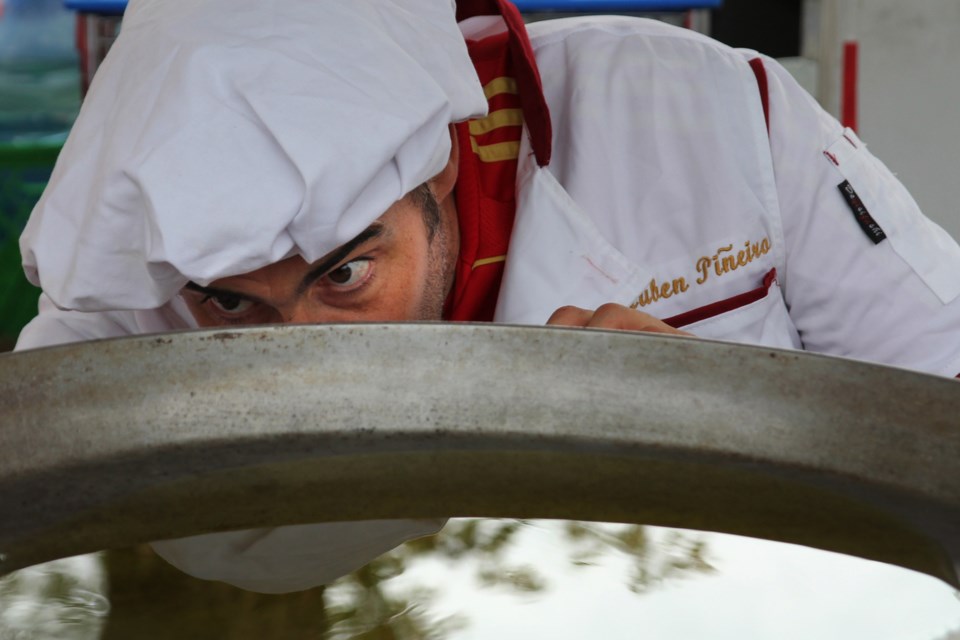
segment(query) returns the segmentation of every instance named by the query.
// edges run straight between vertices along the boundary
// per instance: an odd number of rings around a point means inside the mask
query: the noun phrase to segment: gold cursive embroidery
[[[635,309],[639,306],[646,306],[654,302],[684,293],[690,288],[683,276],[672,280],[672,282],[658,283],[656,278],[651,279],[649,286],[638,297],[629,307]]]
[[[697,260],[696,269],[699,274],[696,281],[700,285],[706,283],[710,275],[711,270],[719,277],[746,265],[766,254],[772,249],[768,238],[764,238],[759,242],[744,242],[744,248],[733,254],[733,244],[718,248],[716,253],[712,256],[703,256]]]
[[[741,249],[734,251],[734,244],[718,247],[714,255],[698,257],[694,265],[697,276],[695,280],[697,285],[704,285],[712,275],[720,277],[747,265],[767,254],[771,251],[771,243],[767,237],[757,242],[746,241]],[[656,278],[652,278],[647,288],[642,291],[630,306],[633,310],[686,292],[691,288],[685,276],[678,276],[667,282],[659,282]]]

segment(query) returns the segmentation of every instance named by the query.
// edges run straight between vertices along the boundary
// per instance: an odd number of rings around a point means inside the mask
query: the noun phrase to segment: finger
[[[608,303],[599,307],[585,326],[595,328],[601,328],[634,331],[638,331],[687,336],[693,335],[677,329],[649,314],[612,303]]]
[[[570,305],[559,308],[551,315],[546,324],[563,326],[582,327],[588,326],[594,312],[589,310]]]

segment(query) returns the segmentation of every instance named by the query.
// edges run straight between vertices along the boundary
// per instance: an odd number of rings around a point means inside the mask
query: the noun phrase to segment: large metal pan
[[[892,563],[936,576],[956,587],[960,549],[960,382],[837,358],[691,339],[613,332],[485,325],[395,325],[291,326],[136,337],[0,355],[0,573],[63,556],[197,533],[311,521],[440,516],[552,517],[634,522],[726,532],[797,543]]]

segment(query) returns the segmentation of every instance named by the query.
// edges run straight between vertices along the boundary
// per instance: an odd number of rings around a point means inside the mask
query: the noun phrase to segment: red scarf
[[[523,126],[526,121],[538,163],[543,167],[550,159],[550,122],[531,48],[519,13],[514,6],[502,0],[461,0],[458,4],[458,19],[462,20],[473,15],[502,14],[509,31],[476,41],[467,41],[468,50],[488,100],[489,113],[486,117],[456,125],[460,156],[456,196],[460,229],[460,251],[453,290],[447,301],[445,319],[456,321],[492,321],[495,309],[516,209],[515,188],[518,155]]]

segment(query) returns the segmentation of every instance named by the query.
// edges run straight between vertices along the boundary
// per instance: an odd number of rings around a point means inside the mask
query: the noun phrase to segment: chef
[[[499,0],[358,0],[346,3],[240,0],[132,0],[115,46],[99,71],[49,182],[20,239],[27,277],[43,289],[39,315],[23,330],[17,348],[198,327],[272,323],[437,320],[551,324],[665,332],[814,351],[890,364],[951,377],[960,373],[960,246],[922,214],[905,189],[852,131],[843,129],[773,61],[658,22],[612,16],[546,21],[525,27],[513,6]],[[189,573],[268,593],[308,588],[347,573],[404,540],[436,531],[442,521],[380,521],[298,526],[214,534],[154,543],[159,553]]]

